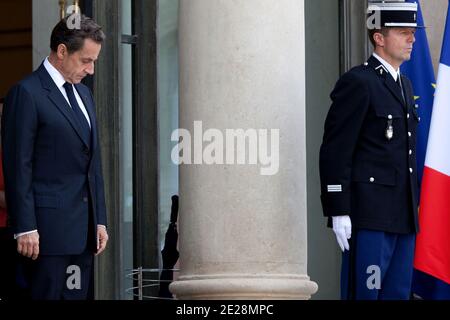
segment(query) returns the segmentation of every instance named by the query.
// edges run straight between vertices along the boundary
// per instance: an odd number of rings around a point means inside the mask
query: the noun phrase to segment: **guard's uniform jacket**
[[[365,64],[352,69],[340,78],[331,94],[332,104],[326,119],[323,141],[320,151],[321,198],[324,215],[328,217],[344,215],[350,215],[353,228],[375,230],[403,234],[418,231],[417,207],[418,199],[418,192],[416,158],[416,129],[420,119],[417,113],[411,82],[402,75],[403,96],[399,85],[379,60],[372,56]],[[327,223],[331,228],[331,218]]]

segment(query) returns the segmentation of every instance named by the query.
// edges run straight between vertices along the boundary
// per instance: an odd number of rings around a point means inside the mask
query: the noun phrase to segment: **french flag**
[[[421,191],[419,219],[420,231],[417,235],[414,265],[415,271],[413,285],[413,292],[425,299],[450,299],[450,0],[449,4],[437,82],[427,148]]]

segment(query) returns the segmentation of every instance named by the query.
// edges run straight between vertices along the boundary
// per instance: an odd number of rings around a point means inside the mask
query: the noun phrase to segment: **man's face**
[[[403,27],[401,28],[390,28],[386,36],[382,36],[380,45],[387,56],[388,56],[394,61],[401,64],[405,61],[410,60],[413,47],[413,43],[415,42],[415,36],[414,36],[416,29],[414,28],[409,28]]]
[[[76,84],[80,83],[85,76],[94,74],[94,65],[98,58],[99,54],[101,50],[101,44],[99,44],[90,39],[85,39],[84,46],[79,50],[71,54],[68,53],[67,49],[63,50],[58,49],[58,56],[61,60],[61,69],[60,71],[64,77],[66,81]]]

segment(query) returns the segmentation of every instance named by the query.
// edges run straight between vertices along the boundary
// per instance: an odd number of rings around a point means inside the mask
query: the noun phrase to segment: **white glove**
[[[348,241],[351,237],[351,221],[350,216],[347,215],[343,216],[333,216],[332,219],[333,230],[335,233],[337,240],[338,243],[342,251],[349,250],[349,245]]]

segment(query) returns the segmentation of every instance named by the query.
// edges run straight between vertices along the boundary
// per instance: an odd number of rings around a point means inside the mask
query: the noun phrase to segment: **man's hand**
[[[349,245],[348,241],[351,237],[351,230],[352,228],[350,216],[346,215],[344,216],[333,216],[332,218],[333,230],[335,233],[337,240],[342,252],[346,251],[344,250],[349,250]]]
[[[18,253],[26,257],[31,258],[35,261],[38,257],[39,253],[39,235],[37,231],[31,233],[20,236],[17,239],[17,249]]]
[[[105,226],[99,226],[101,225],[97,226],[97,253],[95,254],[96,256],[98,255],[105,250],[107,243],[108,239],[108,235]]]

